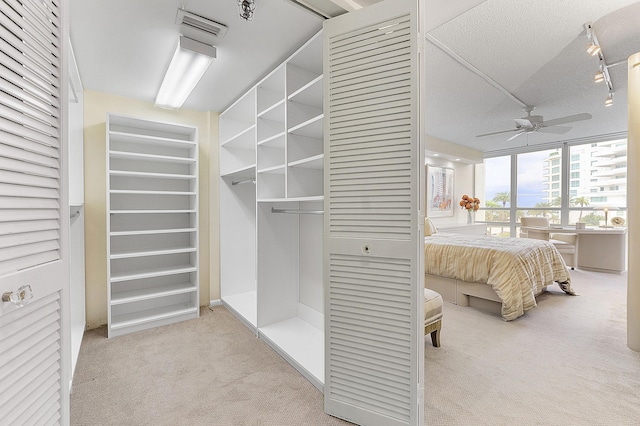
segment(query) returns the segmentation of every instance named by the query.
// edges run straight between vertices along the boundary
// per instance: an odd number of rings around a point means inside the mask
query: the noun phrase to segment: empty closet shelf
[[[121,170],[110,170],[109,173],[111,176],[134,177],[147,178],[170,179],[193,179],[197,176],[184,174],[166,173],[144,172],[140,172]]]
[[[197,249],[194,247],[177,247],[175,248],[171,248],[159,250],[138,250],[134,251],[112,252],[110,256],[111,259],[118,259],[131,258],[144,257],[174,254],[195,252]]]
[[[116,158],[136,160],[141,160],[155,162],[163,162],[181,164],[192,164],[196,162],[196,158],[180,157],[163,155],[147,154],[125,151],[110,151],[109,154],[110,158]]]
[[[132,272],[120,273],[111,274],[111,282],[119,282],[140,279],[185,273],[193,272],[197,271],[197,267],[190,265],[184,265],[178,266],[163,267]]]
[[[109,236],[122,236],[145,235],[165,234],[180,233],[185,233],[196,232],[196,228],[178,228],[174,229],[164,229],[142,230],[138,230],[116,231],[110,232]]]
[[[137,325],[189,314],[193,314],[197,315],[198,311],[198,306],[193,306],[189,303],[181,303],[174,305],[164,306],[147,310],[118,315],[112,315],[111,326],[114,330]]]
[[[108,213],[113,214],[134,214],[165,213],[195,213],[197,210],[172,210],[158,209],[156,210],[112,210]]]
[[[173,148],[188,148],[195,147],[196,145],[195,141],[181,140],[147,135],[114,131],[109,131],[109,137],[111,141],[134,143],[139,144],[149,144],[155,146],[161,146]]]
[[[194,292],[198,291],[194,284],[190,283],[181,283],[179,284],[172,284],[153,288],[149,288],[112,293],[111,300],[111,305],[116,305],[141,301],[162,297]]]

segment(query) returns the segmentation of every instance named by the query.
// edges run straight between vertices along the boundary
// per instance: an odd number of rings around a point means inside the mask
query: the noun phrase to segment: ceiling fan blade
[[[571,127],[565,126],[555,126],[549,127],[545,126],[538,129],[539,132],[552,133],[559,134],[563,134],[571,130]]]
[[[506,140],[506,142],[508,142],[525,133],[525,130],[522,130],[520,131]]]
[[[482,137],[486,136],[499,134],[513,132],[520,130],[518,129],[512,129],[510,130],[499,131],[495,132],[489,133],[484,134],[476,135],[476,137]]]
[[[592,115],[588,113],[579,114],[558,118],[542,122],[545,127],[554,126],[567,123],[591,119]]]

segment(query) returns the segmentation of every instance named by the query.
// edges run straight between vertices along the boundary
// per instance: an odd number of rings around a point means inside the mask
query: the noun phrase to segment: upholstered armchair
[[[578,235],[571,233],[549,233],[544,235],[548,236],[548,240],[554,245],[563,258],[567,265],[574,269],[577,264],[576,261],[577,241]],[[539,227],[549,227],[549,222],[547,218],[543,217],[521,217],[521,224],[520,237],[529,238],[527,230],[521,228],[524,227],[532,226]],[[536,236],[530,238],[540,238],[537,233]]]

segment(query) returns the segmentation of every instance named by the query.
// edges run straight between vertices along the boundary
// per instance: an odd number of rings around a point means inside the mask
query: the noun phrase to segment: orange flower
[[[476,197],[472,197],[465,194],[461,198],[461,202],[460,200],[459,204],[463,209],[476,211],[479,209],[480,205],[480,199]]]

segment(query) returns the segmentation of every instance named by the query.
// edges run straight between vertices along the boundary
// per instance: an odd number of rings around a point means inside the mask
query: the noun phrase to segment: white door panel
[[[326,21],[324,26],[325,198],[325,256],[325,412],[358,424],[395,425],[422,425],[424,408],[423,378],[424,372],[422,227],[423,203],[421,184],[424,172],[424,161],[420,114],[421,41],[418,8],[420,1],[399,0],[384,2]]]
[[[69,424],[69,333],[68,302],[69,279],[68,236],[69,222],[67,168],[67,126],[66,122],[67,86],[67,41],[66,2],[25,0],[21,1],[6,1],[0,4],[0,153],[0,294],[9,300],[0,302],[0,422],[13,425],[32,424]],[[24,285],[26,304],[10,301]]]

